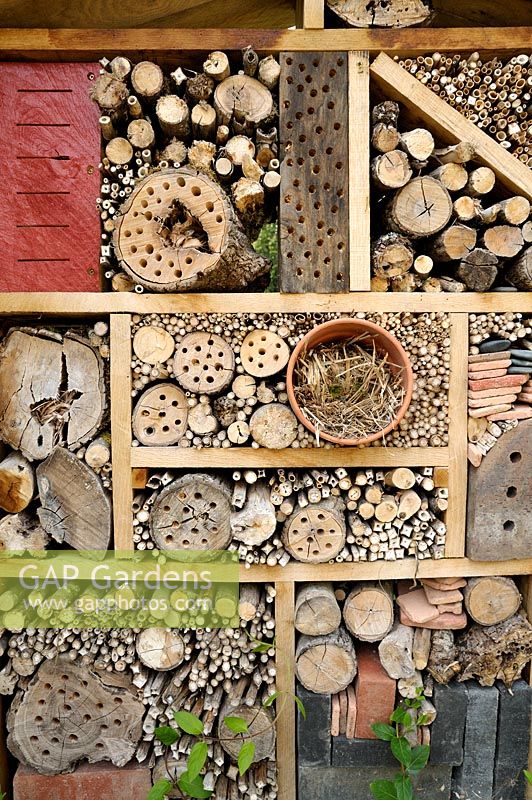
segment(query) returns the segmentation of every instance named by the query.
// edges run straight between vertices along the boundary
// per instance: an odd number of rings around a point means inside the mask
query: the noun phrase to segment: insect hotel
[[[532,302],[532,88],[531,13],[526,0],[514,0],[502,11],[473,2],[319,0],[283,1],[270,8],[190,3],[179,11],[137,6],[126,21],[119,8],[46,9],[46,19],[12,3],[0,35],[0,93],[3,113],[0,302],[0,614],[0,796],[11,800],[208,798],[234,800],[372,800],[529,800],[532,631]],[[33,557],[119,554],[157,571],[219,556],[239,576],[236,596],[222,579],[213,588],[209,615],[182,605],[183,593],[120,624],[104,613],[77,626],[68,586],[47,591],[3,582],[15,553]]]

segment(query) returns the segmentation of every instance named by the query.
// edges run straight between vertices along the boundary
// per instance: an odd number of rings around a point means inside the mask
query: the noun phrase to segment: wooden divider
[[[365,51],[349,51],[348,56],[348,102],[349,124],[349,235],[350,291],[370,291],[370,150],[369,65],[369,53]]]
[[[294,620],[295,586],[293,582],[276,582],[275,612],[276,616],[276,688],[282,693],[277,702],[277,708],[281,709],[277,723],[277,750],[278,796],[279,800],[296,800],[296,708],[293,698],[295,691],[295,635]]]
[[[467,453],[467,363],[469,339],[468,314],[451,314],[451,340],[449,401],[449,503],[447,511],[447,529],[445,555],[452,558],[465,556],[465,530],[467,503],[467,474],[468,470]]]
[[[131,316],[127,314],[121,315],[112,314],[110,318],[110,344],[111,372],[110,384],[112,457],[114,544],[116,550],[133,550],[132,479],[130,455],[132,435],[131,430]]]

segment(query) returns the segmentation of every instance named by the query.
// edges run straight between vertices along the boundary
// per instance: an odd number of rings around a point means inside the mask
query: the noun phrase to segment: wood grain
[[[324,53],[283,52],[280,57],[281,71],[279,86],[280,121],[279,128],[283,162],[281,177],[279,216],[279,273],[281,290],[285,292],[340,292],[349,290],[349,180],[347,77],[347,52]]]
[[[167,468],[187,468],[290,467],[332,467],[375,466],[380,467],[399,466],[447,466],[449,462],[449,448],[396,448],[390,447],[340,448],[324,449],[320,448],[302,449],[269,450],[265,448],[254,448],[238,447],[223,449],[206,448],[196,449],[173,447],[132,447],[131,452],[131,463],[132,467]]]
[[[451,345],[449,399],[449,503],[446,516],[447,528],[445,551],[447,557],[462,557],[465,552],[465,526],[467,503],[467,377],[465,366],[467,362],[469,336],[468,315],[452,313],[451,318]]]
[[[0,258],[0,291],[21,290],[36,291],[61,287],[63,291],[99,291],[99,273],[100,224],[95,202],[99,192],[98,162],[100,145],[96,109],[88,96],[89,76],[97,70],[96,64],[0,64],[0,100],[4,113],[4,134],[0,142],[0,176],[4,189],[4,202],[0,210],[0,230],[5,243]]]
[[[133,521],[131,505],[132,497],[132,476],[130,459],[132,434],[131,433],[131,315],[123,315],[110,315],[110,326],[111,372],[110,378],[111,394],[111,431],[113,474],[113,500],[114,544],[115,550],[133,550]]]
[[[369,97],[369,55],[367,51],[354,52],[350,51],[348,55],[349,105],[349,233],[350,291],[369,291],[371,275],[370,264],[370,189],[369,172],[370,156],[369,149],[370,135],[369,122],[370,118]]]
[[[276,630],[276,689],[283,693],[277,702],[277,711],[283,705],[277,724],[277,762],[279,793],[279,800],[294,800],[296,793],[296,708],[293,698],[295,691],[294,664],[295,660],[294,597],[294,584],[290,582],[275,583],[276,593],[275,608]]]
[[[296,0],[296,25],[298,28],[311,29],[324,29],[324,0]]]
[[[476,160],[492,169],[504,185],[519,194],[532,199],[532,175],[528,167],[503,149],[498,143],[421,83],[384,53],[380,53],[370,68],[371,77],[388,98],[400,102],[419,120],[426,124],[429,129],[445,143],[453,144],[463,141],[469,141],[475,146]]]

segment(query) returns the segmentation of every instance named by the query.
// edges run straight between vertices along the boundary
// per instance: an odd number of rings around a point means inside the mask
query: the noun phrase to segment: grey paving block
[[[467,707],[466,687],[462,683],[454,682],[446,686],[435,683],[432,701],[437,711],[437,716],[431,727],[431,749],[429,763],[435,765],[440,764],[461,765],[463,757],[463,745]]]
[[[297,741],[298,761],[300,765],[321,766],[331,765],[331,738],[330,733],[331,711],[331,696],[310,692],[298,685],[297,694],[305,706],[306,714],[305,720],[301,714],[297,714]]]
[[[344,767],[385,766],[395,767],[398,763],[391,752],[389,743],[384,741],[363,739],[348,739],[344,736],[332,737],[332,762],[333,766]]]
[[[372,781],[381,779],[388,780],[393,780],[397,772],[395,768],[381,766],[379,767],[361,767],[357,768],[343,767],[319,768],[303,767],[299,770],[298,793],[299,800],[373,800],[369,786]],[[416,788],[416,800],[450,800],[451,794],[451,766],[439,766],[437,767],[428,767],[420,774],[418,784]]]
[[[525,800],[526,792],[526,785],[523,774],[523,769],[527,768],[532,704],[532,689],[525,681],[519,680],[513,684],[511,694],[502,683],[497,683],[497,688],[499,692],[499,718],[495,759],[494,780],[494,796],[499,800]]]
[[[465,683],[467,695],[467,711],[464,741],[464,752],[462,764],[454,769],[452,786],[453,796],[458,800],[491,800],[493,793],[493,778],[496,742],[499,693],[496,687],[482,687],[470,681]]]

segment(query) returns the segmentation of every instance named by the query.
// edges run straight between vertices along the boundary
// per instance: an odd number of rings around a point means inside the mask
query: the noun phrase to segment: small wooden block
[[[0,291],[34,291],[91,292],[100,290],[100,219],[96,205],[100,184],[100,136],[98,107],[89,98],[90,76],[98,75],[99,65],[91,63],[1,63],[0,68],[0,103],[3,113],[3,134],[0,140],[0,179],[3,190],[3,202],[0,211],[0,233],[3,245],[0,256]]]
[[[494,359],[487,365],[483,363],[475,363],[469,364],[468,371],[471,373],[495,370],[508,368],[511,364],[511,359]]]
[[[339,695],[337,694],[332,696],[331,721],[331,736],[339,736],[340,732],[340,702]]]
[[[280,240],[279,267],[281,292],[349,292],[349,161],[348,56],[347,52],[317,52],[283,52],[280,57],[281,71],[279,84],[280,140],[283,146],[279,214]]]
[[[357,711],[356,696],[354,687],[351,685],[347,687],[348,712],[347,713],[346,738],[355,738],[355,731],[357,715]]]
[[[499,369],[490,369],[475,373],[471,372],[468,373],[468,377],[470,381],[481,380],[503,377],[507,372],[507,368],[511,365],[507,365],[507,367]]]
[[[339,693],[340,709],[340,722],[339,727],[340,735],[345,735],[346,732],[348,707],[347,694],[345,690]]]
[[[148,478],[148,468],[132,468],[132,489],[145,489]]]
[[[510,420],[526,420],[532,418],[532,408],[527,405],[517,405],[512,409],[506,411],[493,414],[487,417],[489,421]]]
[[[449,471],[447,467],[435,467],[433,476],[434,486],[438,488],[443,486],[443,488],[448,487],[449,483]]]
[[[246,372],[255,377],[264,378],[275,374],[285,367],[290,357],[290,349],[284,340],[278,335],[271,331],[258,329],[249,333],[242,343],[240,351],[241,363]]]
[[[468,461],[475,467],[479,467],[482,461],[483,455],[482,451],[472,442],[468,442],[467,453]]]

